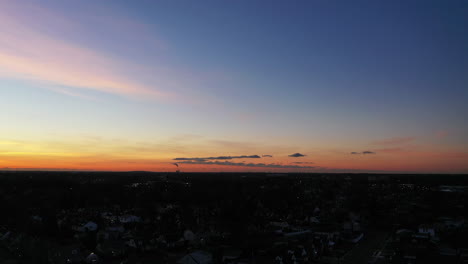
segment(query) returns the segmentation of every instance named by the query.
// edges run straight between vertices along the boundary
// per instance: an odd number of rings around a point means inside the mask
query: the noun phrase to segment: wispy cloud
[[[64,88],[54,87],[50,87],[48,88],[56,92],[69,96],[76,97],[92,101],[99,101],[99,99],[95,97],[88,95],[80,93],[76,91]]]
[[[34,28],[34,23],[41,23],[42,20],[35,21],[31,19],[25,21],[8,12],[13,9],[7,8],[10,2],[0,1],[0,47],[0,76],[38,81],[49,85],[68,86],[83,89],[89,89],[107,93],[140,98],[161,99],[173,98],[175,95],[167,91],[163,85],[155,86],[146,84],[133,79],[125,74],[129,67],[140,67],[128,61],[123,61],[84,46],[73,43],[53,34],[48,34]],[[52,19],[48,16],[54,16],[54,13],[46,13],[38,16],[42,19]],[[43,13],[42,9],[36,10]]]
[[[295,153],[287,156],[292,157],[302,157],[306,156],[306,155],[299,153]]]
[[[377,145],[396,145],[408,143],[413,141],[417,139],[414,137],[395,137],[393,138],[389,138],[372,142],[372,144]]]
[[[262,157],[274,157],[271,155],[262,155]]]

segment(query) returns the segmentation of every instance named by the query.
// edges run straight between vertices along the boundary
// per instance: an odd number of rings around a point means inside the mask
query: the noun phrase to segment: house
[[[85,259],[85,263],[89,263],[93,264],[95,263],[99,263],[100,260],[97,254],[93,253],[93,252],[89,254]]]
[[[98,229],[98,225],[94,222],[90,221],[87,223],[82,227],[83,231],[90,231],[92,232],[97,230]]]
[[[434,228],[431,227],[427,225],[420,225],[418,229],[418,233],[421,234],[425,234],[429,235],[430,239],[431,238],[435,237],[435,232]]]
[[[128,223],[136,223],[141,221],[141,218],[137,216],[133,215],[124,215],[119,217],[120,222],[125,224]]]

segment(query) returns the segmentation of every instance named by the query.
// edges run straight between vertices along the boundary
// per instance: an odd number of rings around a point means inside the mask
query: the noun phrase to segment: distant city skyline
[[[0,138],[0,170],[9,169],[138,171],[180,171],[364,172],[468,173],[468,2],[460,0],[446,1],[271,1],[134,1],[116,0],[110,1],[0,0]]]

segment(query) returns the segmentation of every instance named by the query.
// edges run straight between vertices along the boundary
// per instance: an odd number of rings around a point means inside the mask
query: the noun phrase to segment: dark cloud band
[[[215,160],[222,160],[241,159],[245,159],[258,158],[262,158],[258,155],[243,155],[239,156],[226,156],[208,157],[203,157],[185,158],[186,157],[179,158],[175,158],[172,160],[181,161],[196,161]]]
[[[274,168],[280,168],[299,169],[311,169],[316,167],[309,166],[289,165],[284,165],[272,163],[268,164],[262,163],[239,163],[227,161],[205,161],[193,160],[189,160],[187,161],[183,161],[178,163],[187,164],[191,164],[212,165],[216,165],[231,166],[252,167]]]
[[[359,154],[376,154],[376,152],[370,151],[365,151],[361,152],[351,152],[350,154],[354,155]]]
[[[306,155],[299,153],[295,153],[287,156],[292,157],[302,157],[306,156]]]

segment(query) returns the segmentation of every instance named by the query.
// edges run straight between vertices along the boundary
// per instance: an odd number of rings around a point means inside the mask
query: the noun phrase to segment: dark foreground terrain
[[[468,225],[467,221],[468,175],[387,175],[365,174],[244,174],[158,173],[136,172],[121,173],[87,172],[31,172],[5,171],[0,173],[0,263],[192,263],[196,264],[219,263],[444,263],[468,263]]]

